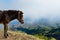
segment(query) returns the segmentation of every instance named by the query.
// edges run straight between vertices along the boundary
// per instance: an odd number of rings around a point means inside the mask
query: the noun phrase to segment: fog
[[[50,20],[51,21],[53,21],[58,20],[56,21],[60,20],[60,0],[0,0],[0,10],[20,10],[24,12],[24,19],[28,19],[27,18],[31,20],[28,22],[34,22],[32,21],[39,20],[41,18],[46,18]]]

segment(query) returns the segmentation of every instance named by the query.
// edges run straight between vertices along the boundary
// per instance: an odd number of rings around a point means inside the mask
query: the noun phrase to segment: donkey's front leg
[[[8,34],[7,32],[8,28],[8,24],[6,23],[4,23],[4,37],[7,38]]]

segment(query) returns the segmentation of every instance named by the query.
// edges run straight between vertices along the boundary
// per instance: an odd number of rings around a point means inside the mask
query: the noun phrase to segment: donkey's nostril
[[[23,24],[25,22],[20,23]]]
[[[24,22],[24,20],[21,21]]]

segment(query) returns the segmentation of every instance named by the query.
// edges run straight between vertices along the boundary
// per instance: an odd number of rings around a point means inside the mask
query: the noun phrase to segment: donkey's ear
[[[24,14],[22,13],[24,12],[20,11],[21,14]]]
[[[22,11],[18,11],[19,14],[23,14],[23,12]]]

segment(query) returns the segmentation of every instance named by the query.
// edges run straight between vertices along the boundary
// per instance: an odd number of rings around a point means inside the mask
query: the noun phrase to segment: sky
[[[37,19],[41,18],[45,17],[43,18],[48,18],[49,20],[53,20],[54,18],[54,21],[57,17],[59,20],[60,16],[60,0],[0,0],[0,10],[19,10],[23,11],[24,15],[24,19],[29,18],[30,20],[30,22],[32,22]]]

